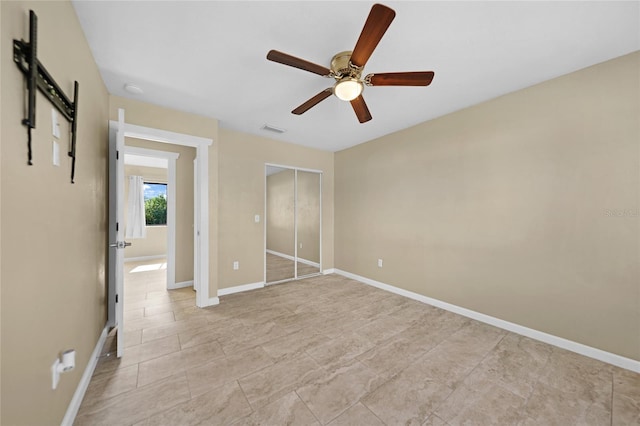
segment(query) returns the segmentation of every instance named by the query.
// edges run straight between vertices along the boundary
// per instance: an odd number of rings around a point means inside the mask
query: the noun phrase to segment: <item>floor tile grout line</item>
[[[374,417],[378,418],[382,424],[387,425],[387,423],[381,419],[378,415],[371,410],[362,399],[364,398],[360,398],[360,399],[358,402],[366,408]]]
[[[248,398],[245,391],[242,386],[239,379],[236,379],[235,381],[243,394],[244,397],[247,403],[251,410],[251,414],[248,415],[243,417],[247,417],[256,412],[257,408],[254,408],[253,406],[248,399]]]
[[[611,372],[611,392],[610,413],[610,426],[613,426],[613,422],[614,402],[615,380],[615,374],[613,370]]]
[[[320,425],[324,425],[323,424],[313,411],[311,409],[306,402],[298,393],[298,389],[294,390],[294,392],[299,399],[305,406],[307,409],[312,415]]]

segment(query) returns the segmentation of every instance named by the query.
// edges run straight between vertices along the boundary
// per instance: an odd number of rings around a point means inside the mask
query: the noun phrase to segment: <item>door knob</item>
[[[132,243],[124,241],[117,241],[116,243],[110,244],[109,243],[109,247],[114,247],[120,249],[127,247],[132,245]]]

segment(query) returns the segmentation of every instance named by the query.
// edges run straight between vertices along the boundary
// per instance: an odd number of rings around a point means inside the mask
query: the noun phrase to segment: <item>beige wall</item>
[[[214,257],[217,252],[217,240],[215,239],[216,225],[215,221],[216,211],[214,199],[217,195],[216,170],[217,160],[217,121],[214,119],[178,111],[129,99],[110,96],[110,116],[112,120],[117,120],[118,108],[125,108],[125,122],[132,124],[213,139],[214,143],[210,150],[210,231],[210,297],[215,296],[217,290],[215,286],[216,262]],[[176,166],[176,282],[193,281],[193,192],[193,160],[195,156],[195,148],[136,139],[127,137],[126,145],[180,153]]]
[[[126,259],[153,256],[166,256],[167,252],[167,226],[160,225],[146,227],[146,238],[128,239],[133,244],[125,250]],[[167,176],[168,170],[164,168],[125,165],[125,175],[124,194],[125,204],[124,208],[125,228],[129,225],[127,224],[128,212],[128,204],[127,202],[129,194],[129,181],[128,176],[142,176],[145,182],[163,183],[167,183]],[[187,217],[183,217],[188,227],[194,221],[189,222]],[[193,262],[193,250],[191,250],[191,262]],[[190,242],[193,244],[193,237]],[[188,259],[182,259],[188,262]],[[191,189],[193,193],[193,185]]]
[[[295,231],[294,202],[295,202],[295,170],[289,169],[267,176],[267,182],[266,186],[267,196],[266,202],[267,206],[266,216],[267,224],[267,249],[294,257]]]
[[[333,153],[290,144],[226,129],[220,129],[218,184],[219,191],[219,288],[223,288],[264,281],[264,227],[265,193],[265,163],[270,163],[323,171],[323,203],[322,208],[323,230],[322,237],[323,259],[323,268],[333,268],[333,198],[334,185],[333,178]],[[234,261],[239,261],[240,269],[235,272],[232,267]],[[262,219],[260,223],[254,223],[255,214],[260,214]]]
[[[336,154],[336,267],[395,286],[640,361],[639,184],[640,54],[636,52],[496,99],[349,149]],[[384,268],[377,268],[376,259],[384,258]]]
[[[4,2],[0,3],[1,17],[1,76],[0,185],[2,196],[0,257],[2,263],[1,348],[2,370],[0,423],[4,425],[47,425],[61,422],[106,321],[106,281],[108,95],[71,4],[67,2]],[[33,134],[34,166],[27,166],[27,130],[20,122],[24,117],[24,78],[13,62],[11,53],[12,39],[28,38],[28,9],[33,9],[38,16],[38,57],[68,96],[73,96],[73,80],[79,81],[79,99],[76,172],[75,185],[70,183],[70,158],[65,154],[69,146],[68,123],[61,117],[61,167],[52,166],[51,103],[38,92],[36,124]],[[71,348],[76,350],[76,369],[61,376],[58,390],[51,390],[51,365],[60,352]]]

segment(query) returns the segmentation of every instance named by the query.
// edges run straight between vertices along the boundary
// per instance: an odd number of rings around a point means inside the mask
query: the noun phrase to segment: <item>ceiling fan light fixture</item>
[[[340,99],[344,101],[351,101],[355,99],[360,96],[362,92],[364,87],[362,82],[355,78],[351,77],[345,77],[340,80],[335,84],[334,89],[334,94]]]

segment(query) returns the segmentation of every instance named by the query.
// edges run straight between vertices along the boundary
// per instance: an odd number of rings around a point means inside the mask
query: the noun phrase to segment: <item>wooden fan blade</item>
[[[434,72],[430,71],[423,72],[404,72],[390,73],[370,74],[365,77],[365,81],[372,86],[428,86],[432,81],[434,77]]]
[[[268,60],[272,61],[293,67],[314,73],[323,76],[330,76],[330,69],[293,56],[287,54],[276,50],[272,50],[268,52],[267,57]]]
[[[364,67],[376,47],[391,23],[395,16],[395,11],[386,6],[379,4],[375,4],[372,8],[350,58],[352,64],[358,67]]]
[[[333,92],[331,88],[328,88],[308,100],[296,108],[292,112],[293,114],[300,115],[307,111],[325,99],[332,95]]]
[[[364,123],[372,119],[372,117],[362,95],[360,95],[355,99],[350,102],[353,108],[355,113],[357,116],[360,123]]]

